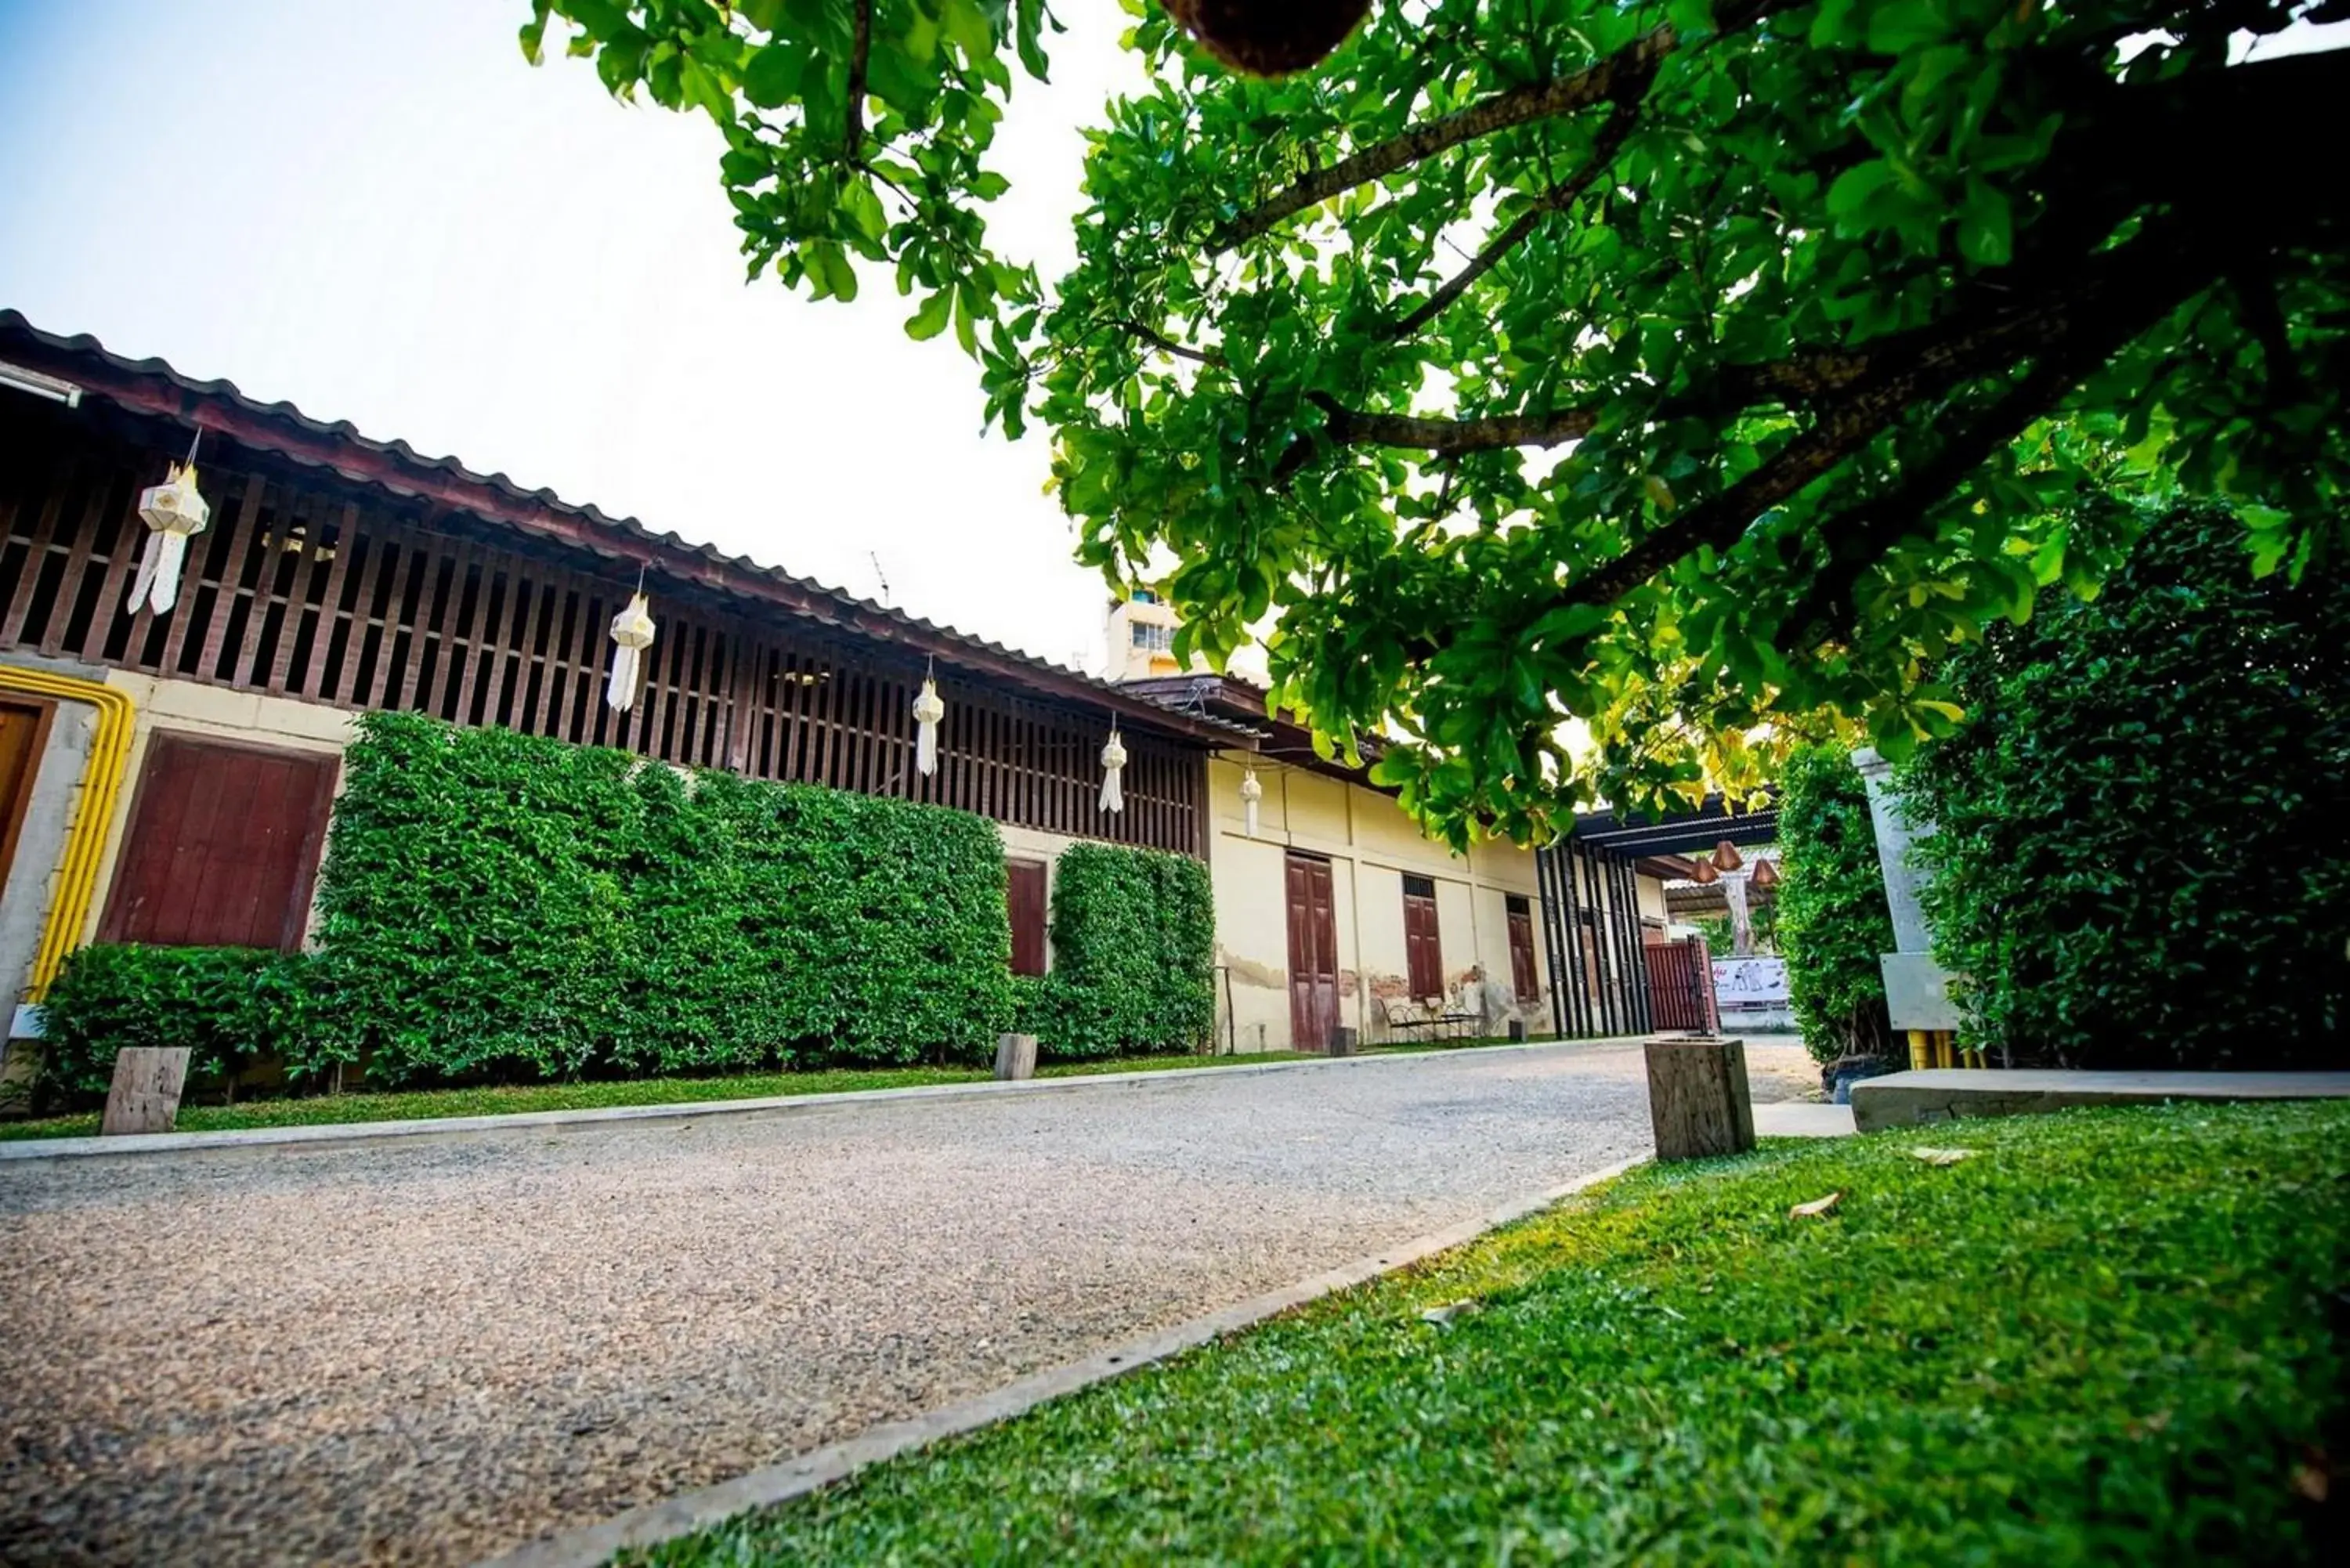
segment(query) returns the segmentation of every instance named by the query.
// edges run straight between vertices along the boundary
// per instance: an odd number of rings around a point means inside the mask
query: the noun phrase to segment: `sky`
[[[704,118],[615,103],[583,60],[528,67],[515,42],[524,0],[0,0],[0,300],[51,332],[95,334],[110,350],[234,381],[243,391],[603,508],[1063,663],[1102,670],[1107,587],[1072,560],[1073,531],[1048,493],[1048,443],[981,433],[977,373],[948,337],[916,345],[899,330],[909,305],[876,273],[854,305],[817,304],[745,273],[716,168],[720,135]],[[994,164],[1014,182],[993,217],[1000,248],[1057,275],[1071,259],[1085,123],[1140,67],[1117,48],[1118,6],[1069,5],[1049,87],[1019,77]]]

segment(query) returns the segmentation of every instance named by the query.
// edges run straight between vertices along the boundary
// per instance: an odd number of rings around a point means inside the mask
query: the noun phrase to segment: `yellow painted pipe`
[[[45,922],[26,992],[26,1001],[38,1003],[76,947],[88,916],[117,797],[129,763],[135,720],[135,705],[125,693],[103,683],[38,670],[0,665],[0,689],[94,705],[99,718],[84,772],[78,800],[57,870],[57,892]]]
[[[1911,1030],[1908,1032],[1911,1069],[1925,1069],[1934,1065],[1931,1034],[1928,1031]]]

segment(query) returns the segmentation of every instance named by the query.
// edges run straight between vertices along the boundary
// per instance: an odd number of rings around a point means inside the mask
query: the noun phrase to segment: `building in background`
[[[372,709],[407,711],[636,752],[653,761],[951,805],[993,818],[1006,846],[1015,964],[1049,963],[1046,923],[1053,862],[1083,837],[1202,857],[1209,849],[1208,755],[1253,746],[1261,729],[1168,709],[1134,693],[818,585],[329,423],[151,361],[134,362],[0,311],[0,973],[18,1002],[37,1001],[67,953],[88,940],[295,949],[307,938],[314,882],[355,717]],[[190,539],[168,610],[131,593],[150,536],[139,498],[190,452],[210,522]],[[641,583],[658,627],[632,711],[606,706],[610,621]],[[933,670],[946,706],[934,775],[914,771],[913,696]],[[1127,752],[1122,813],[1100,811],[1101,750],[1114,725]],[[11,1037],[34,1025],[19,1005]]]

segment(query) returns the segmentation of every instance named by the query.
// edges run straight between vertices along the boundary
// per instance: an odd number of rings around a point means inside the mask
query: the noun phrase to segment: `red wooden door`
[[[5,887],[11,868],[35,777],[55,710],[53,701],[12,698],[0,703],[0,887]],[[27,871],[46,878],[52,868],[43,865]]]
[[[1403,881],[1404,928],[1408,976],[1411,997],[1419,1000],[1440,999],[1444,995],[1443,970],[1435,891],[1431,878],[1405,876]]]
[[[1513,995],[1520,1004],[1531,1003],[1538,995],[1539,990],[1529,900],[1520,896],[1505,896],[1505,904]]]
[[[1291,853],[1286,861],[1287,923],[1293,1042],[1295,1050],[1326,1052],[1338,1022],[1335,914],[1331,866],[1326,859]]]
[[[1041,976],[1047,971],[1046,913],[1046,866],[1040,862],[1014,860],[1007,862],[1007,899],[1012,938],[1012,972],[1016,975]]]
[[[127,836],[99,935],[108,942],[295,949],[300,945],[331,803],[338,759],[331,755],[223,742],[159,731],[150,743]]]

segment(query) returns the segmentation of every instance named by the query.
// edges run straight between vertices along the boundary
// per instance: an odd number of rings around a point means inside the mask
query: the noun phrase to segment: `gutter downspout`
[[[129,695],[104,683],[38,670],[0,665],[0,689],[94,705],[99,715],[74,815],[57,870],[57,888],[47,917],[25,996],[28,1004],[40,1002],[79,940],[88,912],[114,806],[129,763],[136,709]]]

